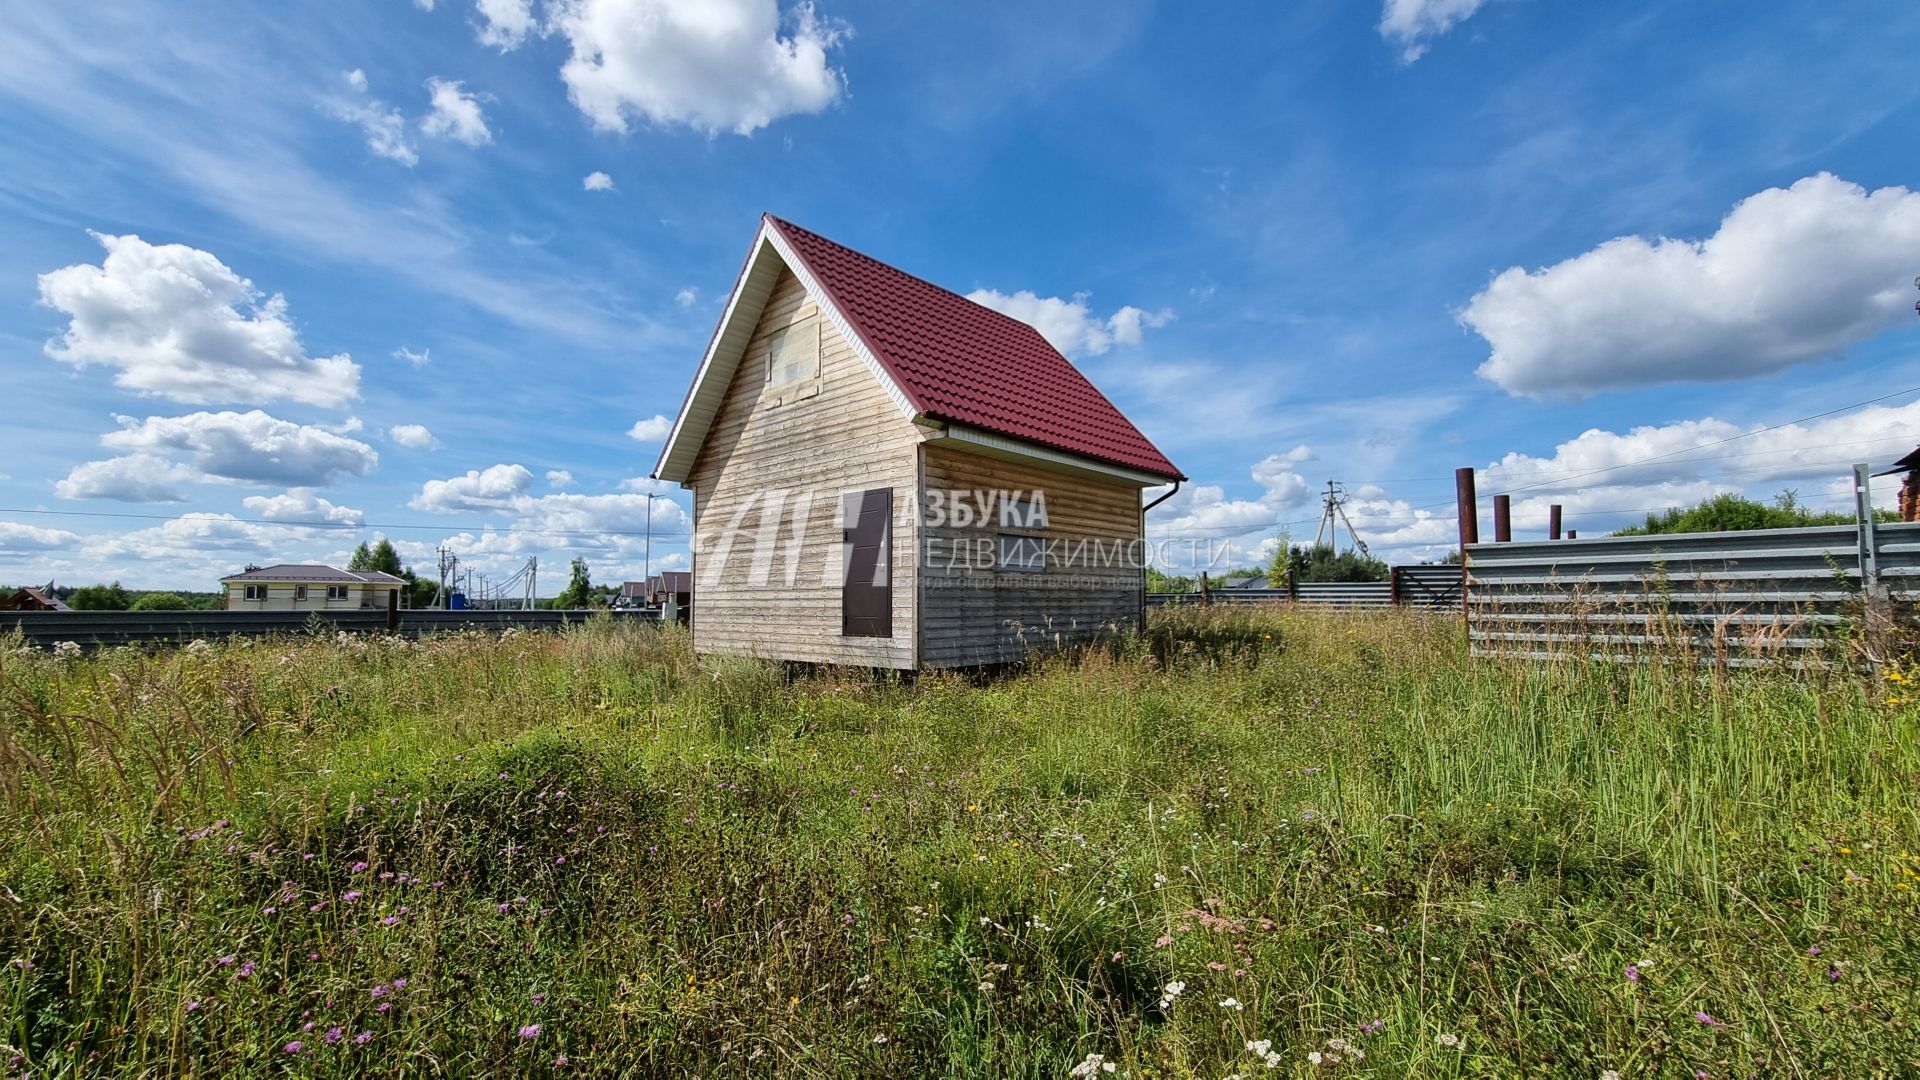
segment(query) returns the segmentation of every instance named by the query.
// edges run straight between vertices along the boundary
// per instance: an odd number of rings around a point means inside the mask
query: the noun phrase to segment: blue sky
[[[7,2],[0,56],[0,368],[14,399],[0,472],[0,580],[204,588],[247,561],[340,560],[358,540],[386,534],[422,568],[442,542],[499,576],[536,554],[556,588],[568,556],[586,554],[598,580],[637,576],[659,430],[678,406],[762,211],[770,211],[1040,325],[1194,480],[1149,518],[1154,536],[1228,542],[1240,559],[1312,530],[1320,484],[1345,481],[1364,536],[1397,559],[1437,555],[1451,538],[1451,469],[1479,466],[1483,493],[1515,488],[1518,526],[1537,530],[1551,501],[1584,533],[1724,489],[1837,501],[1849,460],[1889,461],[1919,440],[1920,322],[1911,309],[1920,260],[1919,8],[1885,2],[1572,4],[1559,0],[1323,0],[1224,5],[791,3],[762,0],[377,0],[247,7],[126,0],[105,13]],[[686,564],[684,496],[654,504],[654,569]]]

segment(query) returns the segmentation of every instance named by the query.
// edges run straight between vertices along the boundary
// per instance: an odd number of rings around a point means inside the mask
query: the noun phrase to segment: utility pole
[[[646,537],[643,561],[643,578],[650,578],[651,524],[651,510],[652,504],[655,499],[667,500],[666,496],[646,492]]]
[[[1329,480],[1323,496],[1323,512],[1316,532],[1314,544],[1316,548],[1321,546],[1322,535],[1326,537],[1327,545],[1337,551],[1338,531],[1343,524],[1347,529],[1353,549],[1363,556],[1371,557],[1369,550],[1343,509],[1347,494],[1335,480]]]

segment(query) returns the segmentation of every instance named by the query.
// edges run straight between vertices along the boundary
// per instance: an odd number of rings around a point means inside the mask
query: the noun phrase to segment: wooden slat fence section
[[[12,634],[16,626],[28,644],[48,648],[68,640],[87,648],[129,644],[180,644],[199,639],[209,640],[304,633],[318,625],[328,632],[372,633],[385,631],[387,612],[376,610],[321,612],[211,611],[148,611],[0,612],[0,639]],[[585,610],[418,610],[400,611],[398,632],[405,636],[472,629],[501,630],[512,627],[530,630],[550,630],[585,622],[600,612]],[[613,609],[607,613],[617,620],[657,621],[660,612],[641,609]]]
[[[1734,665],[1830,661],[1837,639],[1864,616],[1860,531],[1847,526],[1469,545],[1468,628],[1475,655],[1536,657],[1587,655],[1630,658],[1652,649],[1672,650]],[[1876,530],[1879,573],[1896,618],[1911,616],[1920,597],[1920,524],[1880,524]]]

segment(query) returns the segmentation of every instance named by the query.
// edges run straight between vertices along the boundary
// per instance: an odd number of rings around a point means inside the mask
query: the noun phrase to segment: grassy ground
[[[762,665],[693,662],[684,635],[610,626],[562,636],[450,636],[415,644],[329,637],[75,658],[5,654],[0,667],[0,1063],[9,1077],[112,1073],[1027,1076],[1448,1076],[1910,1076],[1920,1072],[1920,749],[1916,705],[1847,676],[1707,675],[1670,668],[1468,662],[1456,623],[1430,617],[1227,612],[1160,615],[1151,633],[1116,650],[981,684],[935,677],[911,686],[846,674],[788,681]]]

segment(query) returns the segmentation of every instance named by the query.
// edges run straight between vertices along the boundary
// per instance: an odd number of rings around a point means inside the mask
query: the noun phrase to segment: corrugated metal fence
[[[1319,582],[1298,582],[1289,589],[1214,589],[1206,597],[1213,603],[1295,603],[1307,606],[1353,609],[1380,609],[1402,606],[1447,611],[1460,611],[1462,573],[1459,565],[1421,565],[1393,567],[1389,581],[1349,583]],[[1180,593],[1148,593],[1149,606],[1202,602],[1200,592]]]
[[[1544,658],[1569,653],[1631,659],[1651,648],[1681,651],[1732,665],[1826,660],[1846,635],[1871,615],[1873,599],[1889,618],[1910,617],[1920,593],[1920,524],[1881,524],[1869,529],[1845,526],[1469,545],[1468,631],[1474,654]]]
[[[315,629],[364,633],[387,630],[387,611],[357,610],[330,612],[211,611],[141,611],[0,612],[0,639],[10,635],[17,628],[29,644],[48,648],[69,640],[88,647],[143,643],[184,643],[192,640],[294,634]],[[398,633],[412,638],[427,633],[475,629],[498,630],[512,628],[549,630],[582,623],[601,612],[585,610],[457,610],[420,609],[398,611]],[[619,620],[657,620],[660,612],[637,609],[613,609],[606,613]]]

